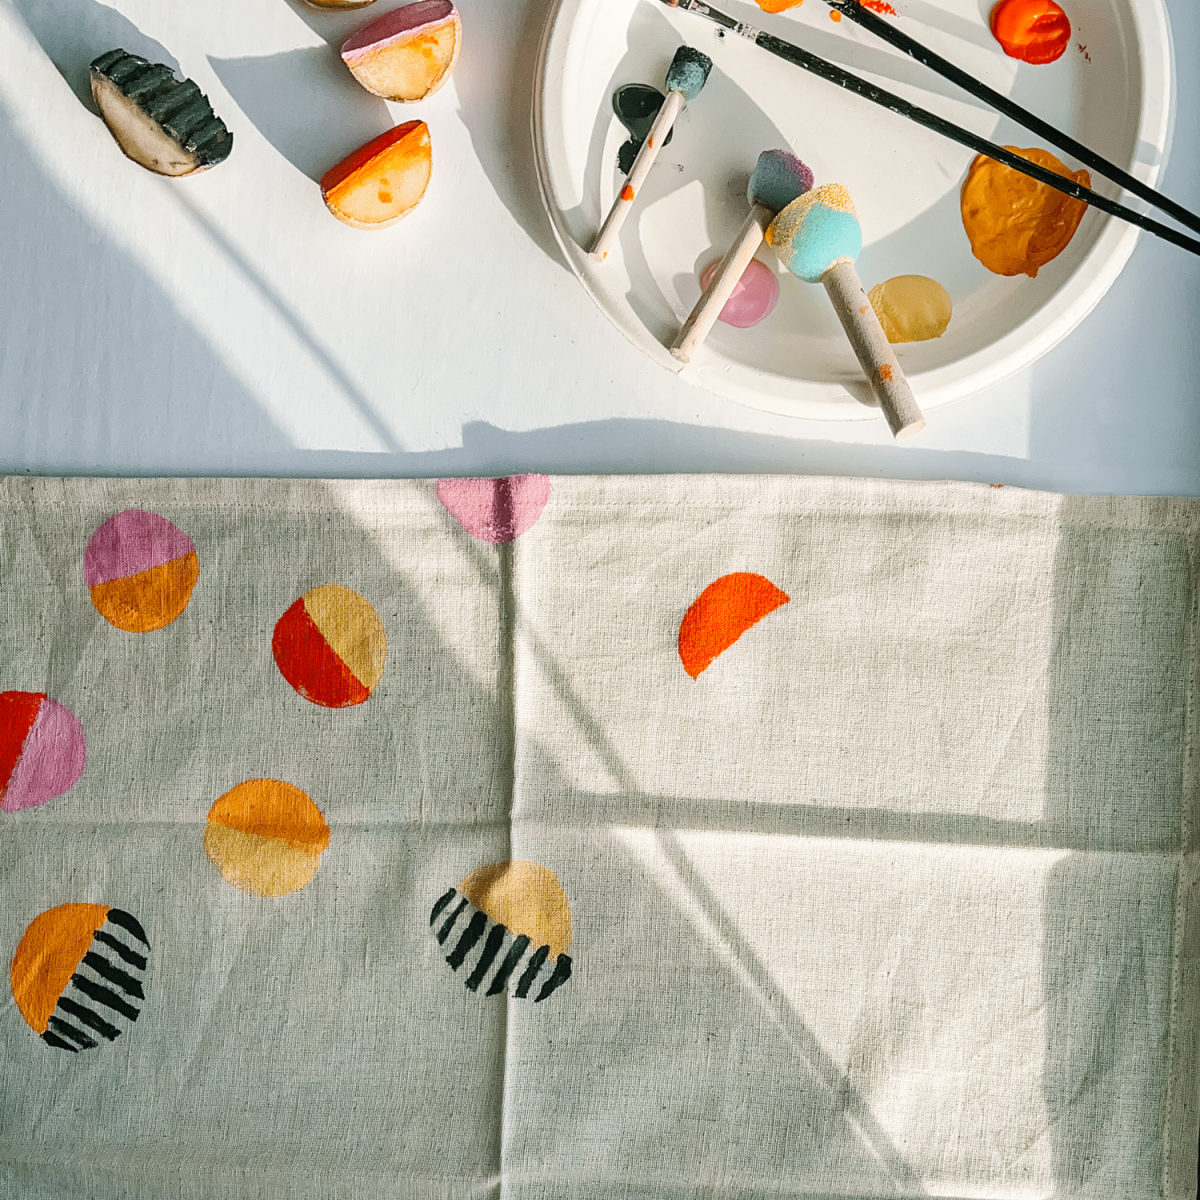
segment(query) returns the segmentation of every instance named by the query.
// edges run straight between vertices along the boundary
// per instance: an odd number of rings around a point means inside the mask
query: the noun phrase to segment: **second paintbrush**
[[[1095,192],[1071,179],[1059,175],[853,74],[837,65],[785,40],[759,30],[699,0],[661,0],[666,6],[693,13],[717,25],[722,29],[744,37],[771,54],[894,113],[950,139],[1062,193],[1145,230],[1193,254],[1200,255],[1200,241]]]

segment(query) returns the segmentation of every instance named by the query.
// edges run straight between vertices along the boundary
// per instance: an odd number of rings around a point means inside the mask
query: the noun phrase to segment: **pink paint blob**
[[[470,535],[493,544],[508,543],[529,530],[537,522],[549,499],[551,492],[551,481],[547,475],[527,474],[496,479],[476,478],[438,480],[436,487],[439,500]]]
[[[344,60],[358,56],[398,38],[413,36],[422,30],[457,17],[455,5],[448,0],[417,0],[417,2],[406,5],[386,13],[366,25],[346,41],[341,48],[341,54]]]
[[[83,727],[78,718],[68,709],[48,696],[44,696],[4,792],[0,811],[13,812],[42,805],[67,791],[78,781],[86,765],[86,751]]]
[[[749,328],[759,323],[772,312],[778,300],[780,290],[778,277],[768,266],[756,258],[750,262],[718,318],[722,322],[738,328]],[[701,290],[707,287],[721,262],[718,258],[706,266],[700,277]]]
[[[146,571],[192,553],[196,550],[192,539],[163,517],[145,510],[129,509],[115,515],[103,523],[90,538],[84,554],[84,578],[87,586],[92,587]]]

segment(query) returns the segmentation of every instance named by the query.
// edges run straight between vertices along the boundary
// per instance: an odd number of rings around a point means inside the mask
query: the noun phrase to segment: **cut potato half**
[[[450,75],[459,55],[461,44],[461,20],[452,0],[419,0],[415,3],[391,11],[371,22],[343,44],[341,52],[343,60],[361,85],[369,91],[388,100],[407,102],[420,100],[436,92]]]
[[[409,213],[422,200],[431,176],[432,157],[428,125],[422,121],[412,121],[396,127],[363,146],[329,171],[320,181],[323,197],[329,210],[342,221],[357,228],[376,229],[389,225]]]

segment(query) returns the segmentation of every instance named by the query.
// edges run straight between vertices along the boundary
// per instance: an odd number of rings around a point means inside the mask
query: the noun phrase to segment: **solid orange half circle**
[[[685,670],[694,679],[751,627],[777,608],[789,601],[789,597],[764,576],[752,573],[733,573],[720,578],[708,586],[690,607],[680,627],[678,641],[679,654]]]
[[[11,965],[10,978],[13,997],[26,1022],[39,1034],[44,1033],[61,995],[91,944],[95,933],[106,922],[109,906],[94,904],[69,904],[53,908],[39,915],[27,928],[18,946]]]
[[[199,577],[198,555],[194,552],[138,573],[92,586],[90,592],[94,608],[113,626],[126,632],[141,633],[157,631],[174,622],[186,608]]]

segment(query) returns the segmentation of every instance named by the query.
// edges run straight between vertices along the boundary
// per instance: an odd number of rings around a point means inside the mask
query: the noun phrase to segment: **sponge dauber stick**
[[[667,95],[651,128],[589,252],[592,259],[602,261],[606,258],[656,158],[685,102],[695,98],[706,82],[712,63],[709,57],[688,46],[681,46],[676,52],[666,76]]]
[[[687,363],[709,334],[763,240],[767,228],[778,212],[812,187],[813,177],[808,167],[788,151],[772,150],[761,153],[746,191],[751,210],[738,234],[670,348],[671,354],[680,362]]]
[[[827,4],[857,24],[990,106],[1136,196],[1171,216],[1190,229],[1200,232],[1200,217],[1104,158],[1070,136],[937,54],[855,0],[824,0]]]
[[[1145,230],[1200,257],[1200,242],[1162,223],[1141,214],[1055,173],[860,78],[838,66],[782,39],[749,26],[699,0],[661,0],[667,6],[693,12],[732,32],[749,39],[761,48],[786,61],[1015,170],[1069,196]]]

